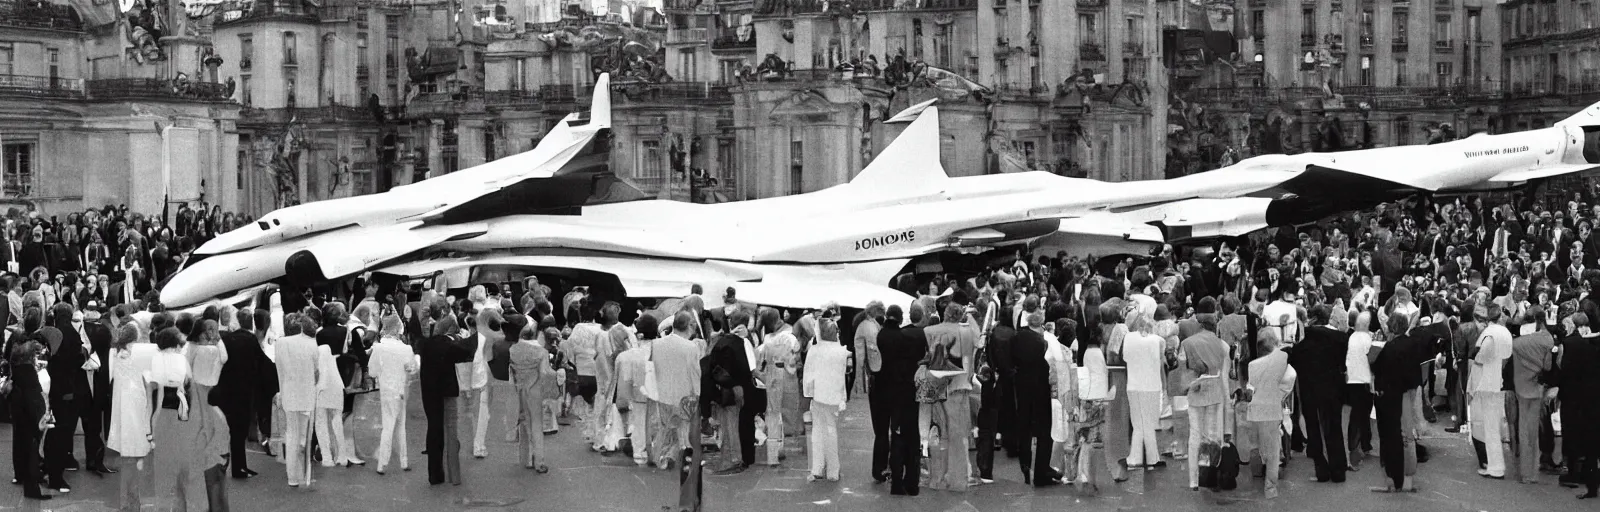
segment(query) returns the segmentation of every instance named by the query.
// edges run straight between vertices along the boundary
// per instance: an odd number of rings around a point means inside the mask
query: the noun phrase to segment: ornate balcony
[[[1126,56],[1142,56],[1144,53],[1144,46],[1142,42],[1134,41],[1125,41],[1123,44],[1123,51]]]
[[[1453,53],[1454,49],[1454,41],[1446,39],[1447,40],[1434,40],[1433,49],[1435,53]]]
[[[754,26],[745,27],[725,28],[720,30],[712,43],[712,50],[739,50],[754,49],[756,45],[756,30]]]
[[[45,2],[21,1],[14,0],[0,3],[0,27],[81,32],[83,27],[76,13],[68,6]]]
[[[224,10],[214,25],[218,27],[247,22],[268,21],[275,21],[309,23],[319,23],[318,9],[305,6],[301,4],[300,0],[272,0],[255,2],[249,5],[249,9]]]
[[[245,124],[278,125],[286,124],[292,119],[309,124],[334,124],[354,122],[376,122],[377,114],[367,107],[332,105],[328,106],[301,108],[245,108],[240,111],[240,122]]]
[[[1076,0],[1077,6],[1080,8],[1104,8],[1106,5],[1106,0]]]
[[[51,98],[78,99],[83,97],[84,91],[84,84],[82,79],[54,78],[48,77],[17,75],[0,75],[0,96],[18,96],[32,98]]]
[[[703,44],[707,42],[709,37],[709,30],[705,28],[673,28],[668,31],[666,42],[668,44]]]
[[[623,104],[665,103],[679,105],[687,103],[699,104],[716,103],[732,103],[732,97],[726,85],[697,82],[674,82],[657,84],[626,84],[618,85],[613,88],[613,98],[620,99]]]
[[[857,0],[853,4],[841,6],[842,2],[830,2],[823,0],[791,0],[785,5],[772,5],[757,8],[755,14],[759,16],[786,16],[800,14],[832,14],[847,15],[854,11],[931,11],[975,9],[978,5],[978,0]],[[1085,1],[1104,3],[1104,0],[1079,0],[1080,4]]]
[[[130,78],[128,79],[103,79],[87,81],[85,89],[88,99],[98,101],[110,101],[135,99],[184,100],[213,101],[224,102],[230,101],[231,92],[226,84],[209,82],[190,82],[181,85],[173,80],[158,79]]]
[[[1105,61],[1107,58],[1099,43],[1091,42],[1080,43],[1079,51],[1081,60],[1088,61]]]

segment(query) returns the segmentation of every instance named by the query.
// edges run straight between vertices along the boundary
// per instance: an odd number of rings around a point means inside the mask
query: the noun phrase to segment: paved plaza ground
[[[1309,483],[1310,461],[1299,453],[1284,472],[1278,500],[1263,500],[1260,480],[1242,477],[1239,491],[1189,491],[1182,465],[1143,474],[1135,472],[1131,481],[1104,486],[1098,496],[1086,496],[1065,485],[1038,491],[1022,484],[1018,461],[996,454],[996,483],[961,493],[925,491],[918,497],[890,496],[887,484],[874,484],[868,476],[871,442],[870,424],[864,399],[857,398],[841,418],[841,446],[845,477],[839,482],[807,483],[803,443],[790,439],[783,468],[754,468],[739,475],[706,477],[705,511],[1007,511],[1062,510],[1103,511],[1149,510],[1154,511],[1228,510],[1457,512],[1461,511],[1600,510],[1600,504],[1574,500],[1575,491],[1556,486],[1554,476],[1541,476],[1543,484],[1519,484],[1514,474],[1504,481],[1478,477],[1469,441],[1431,425],[1424,440],[1434,458],[1421,466],[1417,480],[1421,492],[1410,495],[1373,495],[1366,487],[1381,484],[1381,470],[1372,457],[1342,485]],[[621,456],[605,457],[588,451],[576,427],[566,427],[558,434],[546,437],[551,471],[543,476],[517,466],[515,445],[503,442],[504,428],[497,417],[491,421],[489,458],[472,459],[469,437],[463,439],[464,484],[431,486],[426,481],[426,458],[421,452],[425,430],[423,411],[414,393],[407,415],[412,471],[376,475],[371,455],[365,468],[316,468],[316,483],[310,490],[286,487],[284,467],[259,452],[251,453],[251,466],[263,475],[247,481],[228,481],[233,511],[337,512],[342,511],[557,511],[561,512],[658,511],[676,500],[676,473],[637,467]],[[117,475],[102,478],[82,471],[67,476],[74,492],[47,502],[22,499],[20,487],[0,488],[0,510],[47,510],[87,512],[117,509]],[[10,425],[0,425],[0,453],[6,477],[10,478]],[[357,415],[370,422],[377,414],[376,396],[369,395],[358,404]],[[357,441],[363,455],[376,451],[376,432],[363,429]],[[493,404],[499,411],[510,405],[510,398]],[[144,510],[158,510],[147,500]]]

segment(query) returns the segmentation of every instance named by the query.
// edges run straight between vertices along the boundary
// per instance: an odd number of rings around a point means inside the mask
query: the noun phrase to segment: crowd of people
[[[762,307],[740,300],[731,287],[713,304],[698,286],[686,297],[640,304],[561,281],[561,295],[534,276],[500,283],[367,283],[313,290],[266,287],[247,303],[167,312],[156,291],[190,250],[236,221],[214,208],[180,209],[176,229],[113,207],[55,219],[12,214],[6,236],[4,389],[13,428],[14,481],[39,500],[71,491],[66,475],[80,467],[73,436],[82,423],[84,470],[122,474],[123,507],[150,495],[138,473],[154,472],[155,495],[179,509],[226,508],[226,477],[253,478],[245,447],[251,443],[283,465],[289,486],[312,485],[312,466],[364,466],[352,409],[361,396],[376,396],[381,414],[374,471],[410,470],[404,413],[416,380],[425,414],[429,482],[460,484],[462,443],[479,459],[488,457],[492,423],[519,447],[518,463],[538,475],[548,472],[546,437],[573,425],[591,451],[628,456],[639,466],[681,471],[684,503],[697,503],[700,471],[730,474],[787,461],[786,441],[803,439],[810,480],[840,481],[839,419],[855,395],[865,395],[874,436],[869,476],[897,495],[918,495],[923,488],[957,492],[994,482],[996,452],[1018,459],[1023,482],[1039,487],[1074,482],[1084,491],[1181,462],[1191,488],[1233,488],[1233,474],[1248,466],[1269,499],[1292,452],[1305,452],[1317,482],[1340,483],[1374,457],[1384,473],[1374,492],[1415,492],[1417,464],[1429,458],[1418,440],[1422,420],[1471,433],[1482,477],[1535,483],[1543,472],[1593,498],[1600,483],[1600,441],[1592,434],[1600,409],[1600,358],[1600,305],[1590,294],[1600,283],[1600,206],[1581,194],[1558,208],[1536,201],[1488,207],[1483,199],[1410,199],[1296,228],[1279,228],[1215,245],[1134,258],[1092,259],[1019,253],[1016,262],[972,275],[910,276],[913,303],[848,310],[829,304],[806,310]]]

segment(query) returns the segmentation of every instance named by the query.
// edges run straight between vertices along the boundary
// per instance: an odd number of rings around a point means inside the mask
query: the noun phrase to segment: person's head
[[[1531,305],[1523,311],[1516,321],[1520,325],[1534,324],[1536,330],[1543,330],[1545,314],[1544,308],[1538,305]]]
[[[131,344],[137,341],[140,335],[139,328],[135,323],[126,323],[119,327],[116,332],[113,342],[114,348],[125,349]]]
[[[256,326],[256,310],[249,308],[238,308],[232,316],[235,322],[235,330],[243,332],[251,332],[255,330]]]
[[[687,338],[693,335],[693,330],[697,322],[697,319],[694,312],[689,310],[681,310],[673,316],[672,329],[674,334]]]
[[[619,321],[622,309],[620,303],[613,301],[606,301],[601,308],[604,322],[610,324],[614,324]]]
[[[865,309],[866,315],[870,318],[877,320],[885,318],[886,314],[884,303],[875,300],[868,303],[867,307]]]
[[[220,340],[220,325],[214,320],[203,320],[196,328],[196,335],[189,338],[197,344],[204,345],[214,344]]]
[[[179,348],[184,344],[185,340],[183,335],[177,327],[167,327],[156,332],[152,339],[160,350],[171,350]]]
[[[263,332],[271,328],[273,319],[271,310],[266,308],[252,310],[252,318],[254,329]]]
[[[964,308],[960,304],[950,303],[944,308],[942,320],[943,323],[961,323],[964,319]]]
[[[729,331],[736,335],[743,337],[748,336],[748,329],[751,319],[751,315],[743,309],[738,309],[728,316]]]
[[[907,310],[906,319],[910,325],[921,325],[927,318],[926,309],[919,303],[912,303]],[[895,319],[896,324],[901,320],[897,315]],[[892,307],[898,308],[898,305]]]
[[[836,343],[840,341],[840,336],[839,327],[836,321],[830,318],[819,319],[819,338],[823,341]]]
[[[11,365],[18,368],[35,366],[39,360],[43,360],[42,354],[46,351],[44,345],[37,341],[32,339],[28,339],[18,342],[12,346],[10,354],[7,354],[8,360]]]
[[[660,330],[659,321],[654,315],[644,314],[635,320],[635,328],[641,340],[652,340],[656,338],[660,335]]]
[[[1276,329],[1269,327],[1258,330],[1258,352],[1261,357],[1269,355],[1276,350],[1281,342],[1279,335]]]

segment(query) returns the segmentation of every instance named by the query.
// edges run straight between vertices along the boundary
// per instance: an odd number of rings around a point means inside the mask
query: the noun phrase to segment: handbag
[[[1217,470],[1217,488],[1224,490],[1233,490],[1237,488],[1237,479],[1240,473],[1241,459],[1237,447],[1231,442],[1224,442],[1221,447],[1219,463]]]
[[[1199,453],[1194,455],[1197,457],[1198,473],[1198,481],[1200,486],[1216,490],[1219,486],[1219,474],[1222,456],[1220,445],[1212,441],[1206,441],[1201,445]]]

